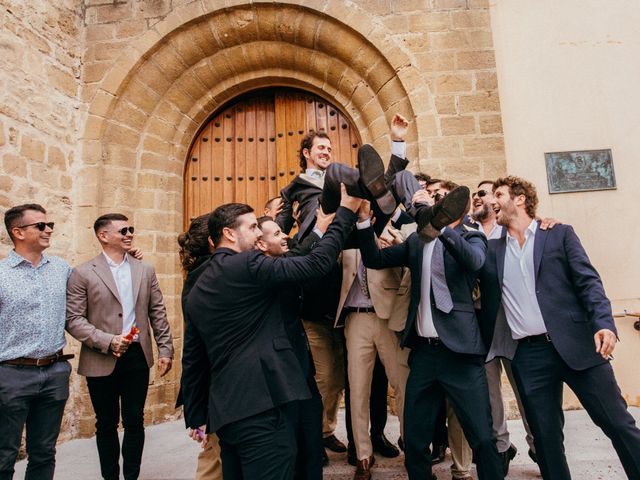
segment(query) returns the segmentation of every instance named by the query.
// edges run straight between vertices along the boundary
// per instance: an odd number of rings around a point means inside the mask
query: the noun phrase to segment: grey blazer
[[[114,369],[117,358],[108,350],[113,336],[123,333],[123,311],[114,278],[102,252],[93,259],[73,269],[67,285],[67,318],[66,329],[71,335],[82,343],[78,367],[78,373],[85,376],[97,377],[109,375]],[[135,306],[136,324],[140,331],[139,340],[149,367],[153,366],[153,355],[151,341],[152,330],[158,349],[159,357],[173,358],[173,344],[162,295],[153,267],[129,256]]]

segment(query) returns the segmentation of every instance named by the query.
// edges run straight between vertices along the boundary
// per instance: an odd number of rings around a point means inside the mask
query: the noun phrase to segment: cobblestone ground
[[[588,480],[622,480],[626,478],[608,439],[595,427],[584,411],[566,411],[565,442],[569,462],[573,477]],[[185,480],[193,478],[198,448],[185,434],[182,420],[149,427],[146,431],[146,443],[140,480]],[[69,441],[59,446],[57,457],[56,480],[83,480],[100,479],[95,438]],[[541,478],[535,464],[529,459],[521,421],[509,420],[509,428],[512,433],[512,442],[518,447],[518,453],[511,465],[508,480],[520,480]],[[402,455],[395,459],[378,458],[372,474],[374,480],[407,479]],[[354,469],[346,463],[346,454],[330,454],[330,465],[325,469],[324,480],[346,480],[353,477]],[[433,468],[439,480],[451,479],[449,468],[451,463],[449,454],[445,461]],[[398,437],[399,428],[397,418],[390,415],[386,431],[387,437],[395,442]],[[23,478],[26,465],[24,460],[16,465],[16,478]],[[637,421],[640,420],[640,408],[630,409]],[[341,427],[336,434],[339,438],[346,439],[345,428]],[[339,425],[345,424],[342,411]],[[474,470],[471,475],[477,478]]]

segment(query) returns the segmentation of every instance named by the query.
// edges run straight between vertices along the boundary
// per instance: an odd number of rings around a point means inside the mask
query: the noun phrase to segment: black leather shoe
[[[528,452],[528,454],[532,461],[537,464],[538,463],[537,456],[537,455],[533,450],[529,449]]]
[[[431,460],[433,465],[443,462],[445,458],[447,446],[447,444],[441,445],[434,444],[431,454]]]
[[[339,206],[341,198],[341,192],[340,183],[344,183],[348,194],[354,197],[365,198],[366,194],[362,189],[359,182],[360,176],[358,170],[339,163],[333,163],[328,166],[325,172],[324,184],[321,197],[321,205],[323,212],[328,214],[336,212]]]
[[[356,466],[358,462],[356,454],[355,447],[352,447],[352,444],[350,443],[347,448],[347,460],[349,465]]]
[[[517,453],[517,449],[512,443],[505,452],[499,453],[502,458],[503,471],[505,476],[508,474],[510,462],[513,460]]]
[[[343,453],[347,451],[347,447],[339,440],[333,435],[323,438],[323,446],[334,452],[339,453]]]
[[[467,212],[470,199],[470,190],[465,186],[459,186],[453,190],[446,196],[440,200],[432,207],[425,207],[418,210],[417,214],[418,234],[425,241],[433,240],[439,233],[442,228],[452,223],[460,218]]]
[[[389,458],[394,458],[399,456],[400,452],[398,448],[394,445],[386,438],[384,434],[379,434],[381,435],[372,436],[371,439],[373,450],[378,453],[384,457]]]
[[[382,212],[386,214],[392,214],[397,206],[396,200],[388,189],[385,183],[385,169],[381,158],[376,151],[371,145],[365,144],[358,151],[358,167],[361,183],[375,201]]]

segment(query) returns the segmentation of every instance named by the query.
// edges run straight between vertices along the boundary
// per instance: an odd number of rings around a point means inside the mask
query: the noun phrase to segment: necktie
[[[437,239],[435,241],[431,264],[431,281],[433,294],[436,306],[439,310],[445,313],[449,313],[453,308],[453,304],[450,292],[446,280],[444,265],[444,251],[442,242]]]

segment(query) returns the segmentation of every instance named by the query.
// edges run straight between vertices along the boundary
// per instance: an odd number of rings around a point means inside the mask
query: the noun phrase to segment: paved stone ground
[[[573,478],[591,480],[621,480],[626,478],[609,440],[593,424],[584,411],[570,411],[566,413],[565,444]],[[186,436],[181,420],[147,428],[146,443],[140,480],[182,480],[193,479],[198,446]],[[70,441],[58,446],[56,480],[87,480],[100,478],[95,438]],[[508,425],[512,435],[512,442],[518,447],[518,453],[511,465],[508,479],[521,480],[541,478],[536,465],[529,459],[522,424],[519,420],[511,420]],[[407,479],[402,456],[396,459],[378,458],[372,474],[374,480]],[[346,454],[330,453],[331,465],[325,469],[324,480],[346,480],[352,478],[354,469],[346,463]],[[398,419],[390,415],[386,431],[388,439],[397,440],[399,432]],[[449,479],[450,456],[448,454],[444,463],[436,466],[434,470],[440,480]],[[24,478],[25,460],[16,465],[16,479]],[[631,408],[633,415],[640,423],[640,408]],[[343,428],[336,433],[343,439],[347,439]],[[343,415],[338,425],[344,425]]]

